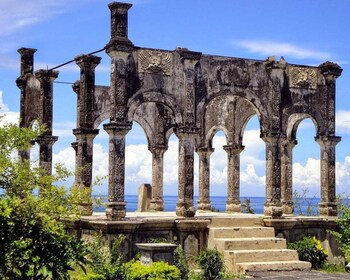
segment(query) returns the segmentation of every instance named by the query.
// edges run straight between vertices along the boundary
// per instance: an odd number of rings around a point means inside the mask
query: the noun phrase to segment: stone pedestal
[[[179,246],[174,244],[168,243],[136,243],[137,248],[140,250],[141,256],[141,264],[149,266],[153,262],[159,262],[161,261],[166,262],[173,266],[174,262],[174,259],[173,254],[174,250]]]

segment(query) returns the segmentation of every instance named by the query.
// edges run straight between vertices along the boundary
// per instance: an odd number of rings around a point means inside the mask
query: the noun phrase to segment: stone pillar
[[[316,137],[315,139],[320,146],[321,176],[321,200],[319,204],[319,212],[321,216],[337,216],[337,212],[336,191],[335,184],[336,180],[335,178],[336,174],[335,170],[336,166],[335,151],[335,147],[341,139],[341,137],[332,136],[334,137]]]
[[[194,135],[189,133],[181,132],[177,134],[179,138],[179,162],[178,173],[179,177],[178,180],[179,184],[178,193],[178,200],[177,204],[176,211],[177,216],[189,217],[193,217],[195,215],[195,211],[193,203],[194,187],[194,148],[195,142]]]
[[[196,151],[199,156],[199,199],[197,205],[197,209],[200,210],[211,210],[210,193],[210,157],[214,150],[213,148],[204,147],[197,149],[197,151]]]
[[[150,152],[151,150],[152,156],[152,194],[150,204],[150,210],[157,211],[163,211],[164,209],[163,190],[163,169],[164,165],[163,160],[164,158],[164,154],[168,147],[164,146],[158,146],[154,145],[149,147]]]
[[[264,215],[268,216],[272,216],[273,218],[282,216],[281,191],[281,166],[280,143],[280,138],[275,136],[263,136],[262,138],[266,145],[266,201],[264,207]]]
[[[236,145],[228,145],[222,146],[227,153],[228,157],[227,156],[228,161],[227,166],[227,179],[228,183],[226,209],[227,212],[241,212],[240,193],[240,154],[245,147],[240,144]]]
[[[52,173],[52,147],[54,143],[58,140],[58,136],[42,135],[41,137],[40,135],[36,141],[39,145],[40,149],[39,150],[39,165],[44,171],[45,169],[46,174],[51,175]]]
[[[108,45],[113,44],[128,45],[132,45],[131,41],[128,38],[128,11],[132,6],[132,4],[127,3],[113,2],[108,5],[108,6],[111,12],[111,39]]]
[[[75,83],[73,87],[74,90],[77,94],[77,129],[73,129],[73,133],[76,137],[76,155],[75,180],[74,187],[88,188],[91,193],[92,181],[93,153],[93,140],[100,130],[94,128],[94,109],[95,71],[96,66],[100,63],[101,58],[93,55],[80,55],[75,58],[76,63],[80,68],[80,80]],[[91,198],[86,198],[86,201],[81,202],[81,211],[83,215],[92,215],[92,203]]]
[[[20,97],[20,116],[19,127],[28,127],[30,124],[26,122],[27,118],[26,117],[26,95],[27,97],[26,91],[27,79],[33,75],[34,57],[34,53],[38,50],[30,48],[21,48],[17,50],[20,55],[20,77],[16,81],[16,83],[21,92]],[[20,151],[18,153],[20,158],[24,160],[30,160],[30,147],[26,150]]]
[[[106,212],[107,219],[112,220],[119,220],[123,219],[126,215],[126,203],[124,199],[125,187],[125,137],[128,132],[131,128],[131,123],[120,124],[110,123],[104,125],[104,128],[109,135],[109,171],[108,194],[108,201],[107,205]]]
[[[292,157],[293,153],[293,149],[297,143],[297,140],[284,139],[281,143],[281,149],[282,153],[281,162],[281,200],[282,204],[283,214],[288,215],[292,215],[294,207],[293,200],[293,185],[292,181],[293,173],[292,169],[293,161]]]

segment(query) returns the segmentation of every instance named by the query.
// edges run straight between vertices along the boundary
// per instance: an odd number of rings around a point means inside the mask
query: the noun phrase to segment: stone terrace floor
[[[305,279],[315,280],[314,279],[320,280],[337,279],[339,280],[344,279],[350,279],[350,273],[334,273],[330,274],[322,272],[314,271],[305,272],[303,271],[297,271],[285,272],[279,271],[281,272],[260,272],[252,273],[250,276],[254,279],[261,279],[284,280]]]

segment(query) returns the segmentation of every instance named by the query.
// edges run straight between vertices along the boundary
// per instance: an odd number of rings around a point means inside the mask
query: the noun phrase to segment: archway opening
[[[223,148],[223,146],[227,145],[227,140],[225,134],[221,129],[215,132],[211,142],[214,151],[210,158],[210,199],[213,212],[214,211],[221,211],[221,212],[226,210],[227,190],[227,154]]]
[[[249,120],[244,129],[242,143],[245,149],[241,152],[240,165],[240,199],[242,205],[249,204],[248,206],[257,214],[263,213],[265,198],[265,191],[266,163],[265,156],[266,150],[264,141],[260,137],[260,126],[258,117],[254,114]]]
[[[172,133],[168,141],[168,149],[164,155],[164,166],[163,189],[164,211],[175,211],[178,198],[178,157],[179,143],[178,139],[174,133]]]
[[[293,149],[293,182],[292,187],[293,191],[294,209],[294,214],[313,215],[318,214],[318,205],[320,194],[320,147],[315,140],[316,132],[315,125],[310,118],[304,118],[295,126],[295,136],[298,144]]]
[[[138,207],[138,190],[142,184],[152,184],[152,155],[148,148],[148,143],[146,135],[143,128],[135,121],[134,121],[131,129],[126,136],[125,149],[125,200],[127,203],[126,207],[127,211],[136,211]]]

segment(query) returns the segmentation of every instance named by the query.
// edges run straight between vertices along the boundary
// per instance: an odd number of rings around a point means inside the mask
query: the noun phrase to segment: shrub
[[[340,216],[338,220],[336,222],[338,226],[338,228],[336,231],[332,230],[328,231],[333,235],[334,235],[336,239],[339,243],[340,244],[340,248],[344,254],[346,258],[347,262],[349,262],[350,260],[350,209],[343,205],[340,205],[339,210],[340,208]]]
[[[133,260],[129,262],[124,264],[125,274],[125,280],[178,280],[183,278],[180,278],[180,273],[179,269],[175,266],[164,262],[154,262],[149,266],[142,265],[139,261],[135,261]]]
[[[183,280],[187,280],[188,279],[189,269],[188,261],[184,252],[181,246],[178,246],[174,251],[174,265],[179,269],[181,278],[179,279]]]
[[[120,250],[121,245],[125,238],[122,234],[116,236],[112,244],[112,248],[103,244],[101,231],[93,237],[92,241],[88,243],[90,248],[89,258],[91,263],[91,269],[95,274],[87,279],[101,279],[108,280],[123,279],[124,275],[123,264],[122,266],[123,256]]]
[[[224,264],[224,259],[222,253],[220,252],[215,248],[216,249],[206,249],[201,252],[198,258],[198,260],[199,264],[203,271],[205,279],[210,280],[219,279],[220,275],[223,274],[225,269]]]
[[[299,257],[300,260],[309,262],[312,264],[312,268],[317,269],[321,268],[326,263],[327,259],[327,254],[326,250],[322,247],[320,240],[319,240],[314,237],[310,237],[306,236],[302,240],[294,242],[288,244],[288,248],[293,250],[297,250]]]
[[[31,141],[38,138],[44,131],[44,127],[38,126],[31,128],[20,128],[15,124],[0,126],[0,249],[0,279],[69,279],[69,272],[75,264],[81,265],[83,270],[86,262],[87,249],[83,243],[67,233],[63,221],[76,217],[78,203],[82,198],[75,191],[67,192],[64,186],[55,185],[71,175],[68,170],[59,165],[55,166],[56,171],[54,175],[50,175],[40,168],[23,159],[13,156],[20,151],[25,151],[31,148]]]

